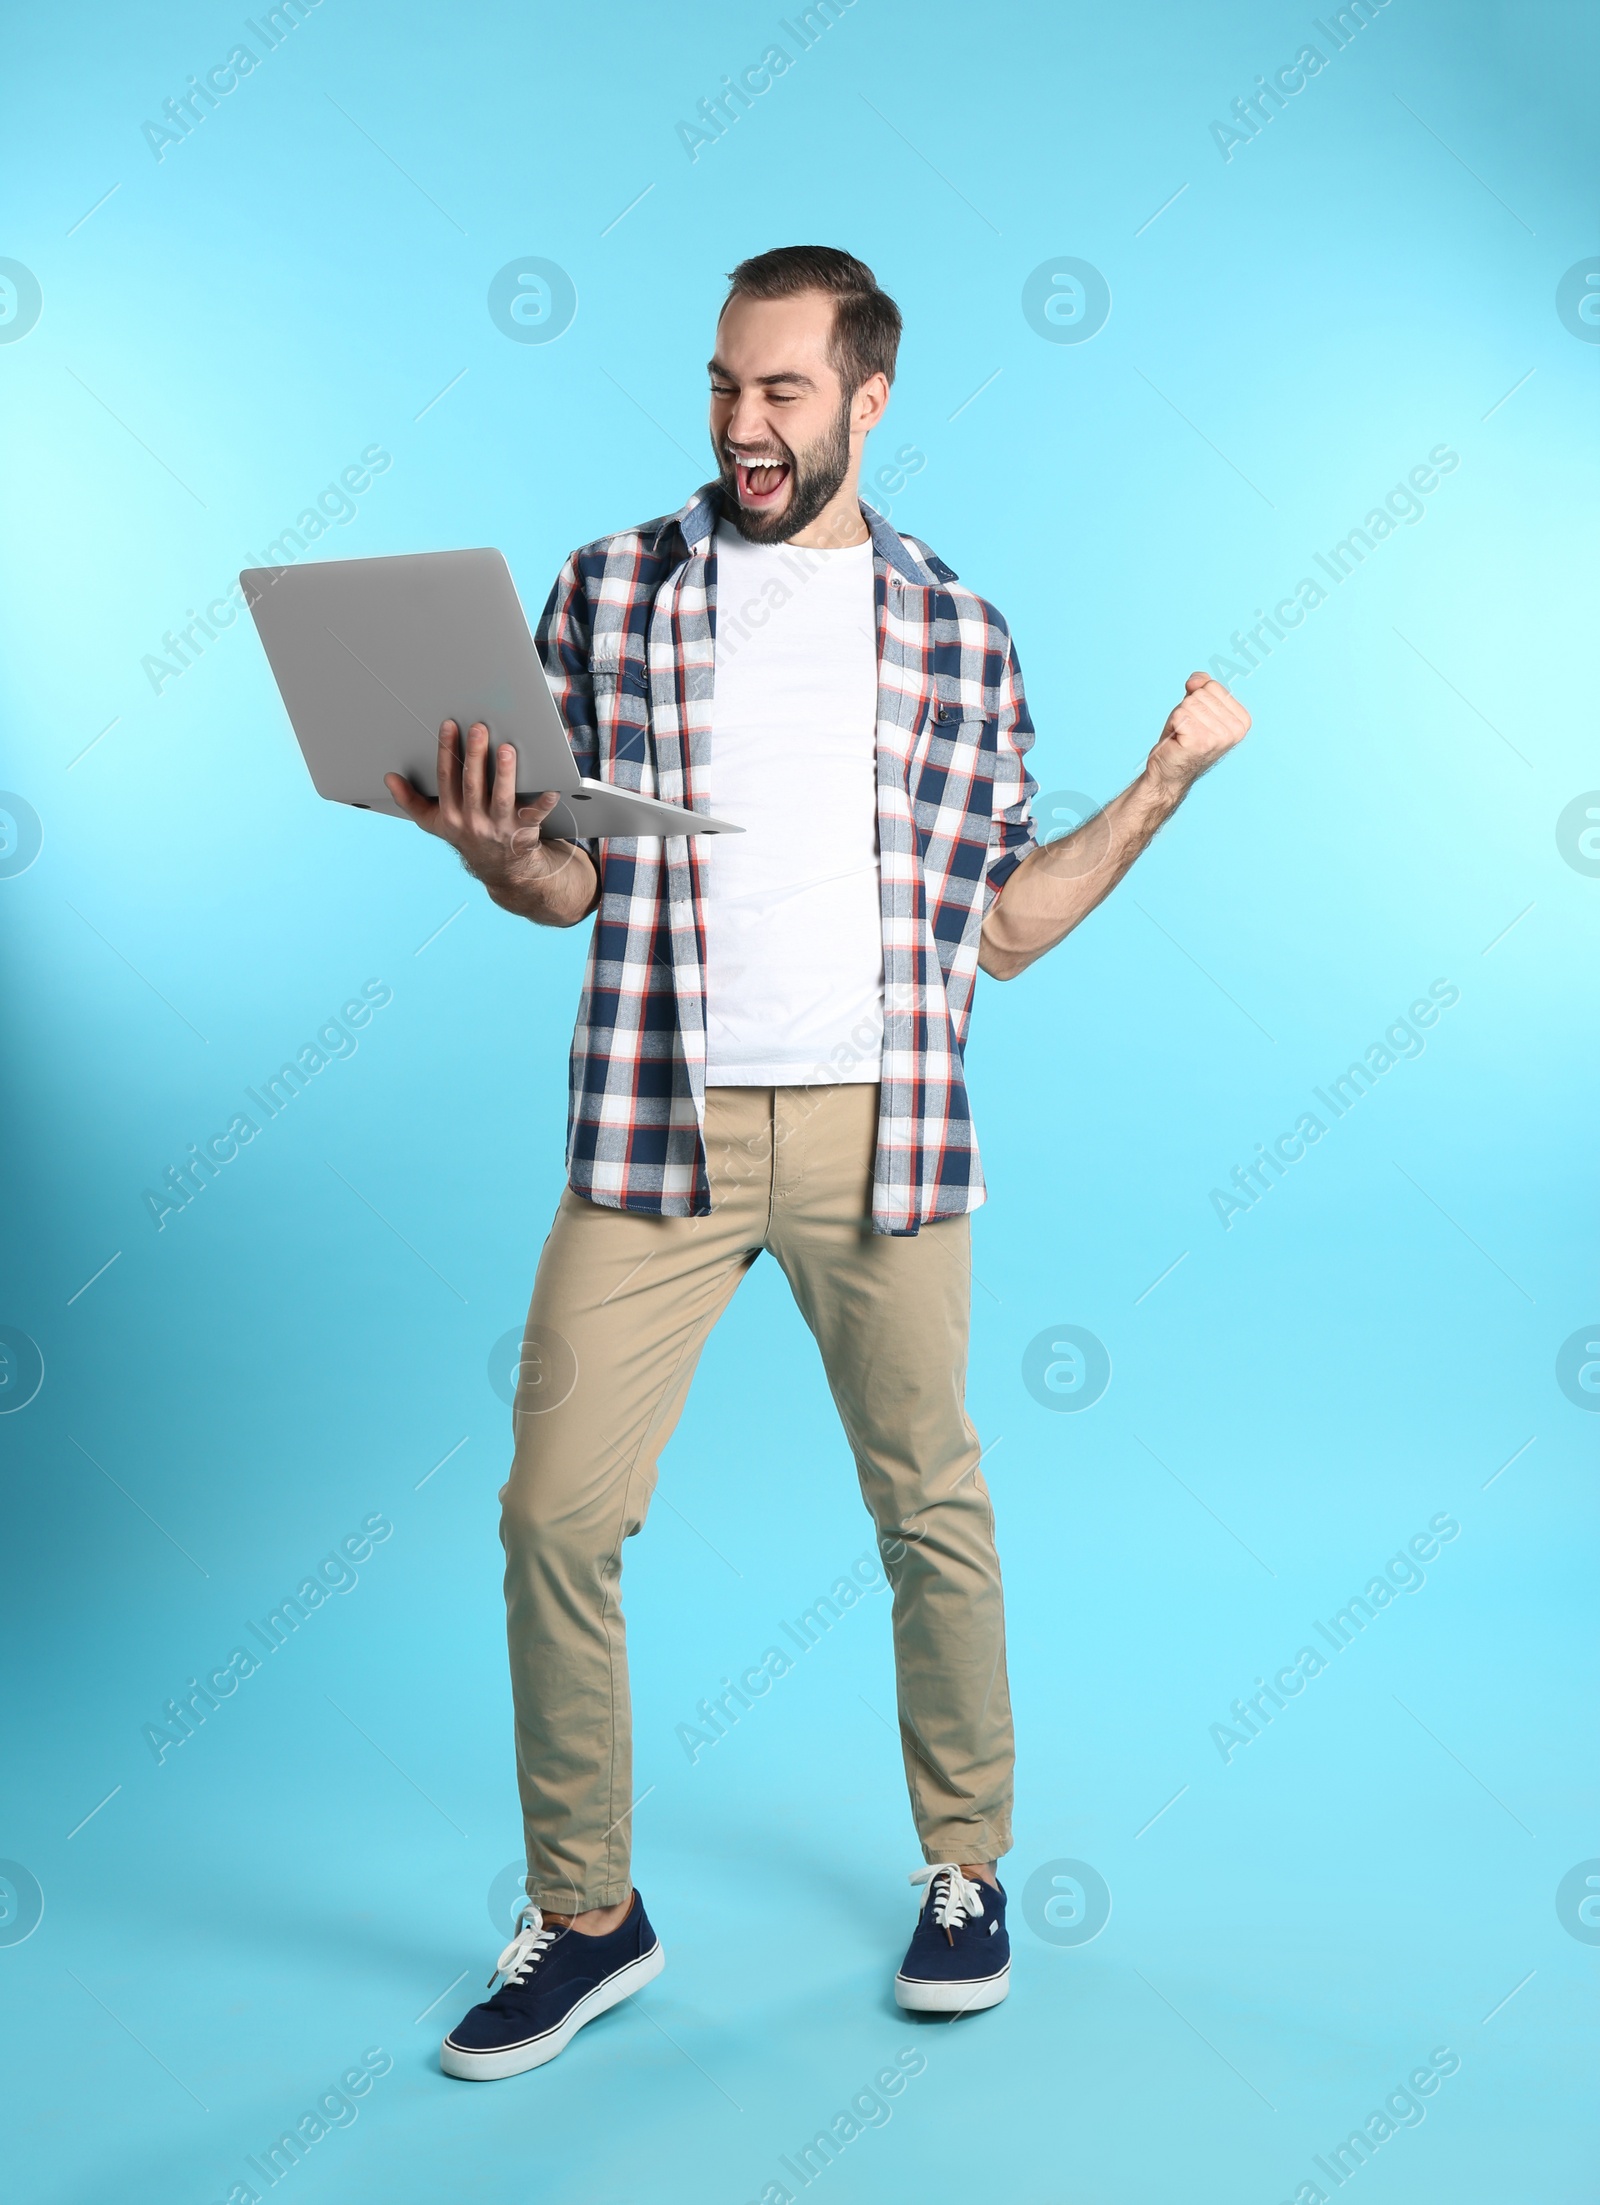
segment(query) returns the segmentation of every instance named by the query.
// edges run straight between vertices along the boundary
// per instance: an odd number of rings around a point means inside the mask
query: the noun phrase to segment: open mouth
[[[758,511],[772,508],[780,503],[786,490],[791,470],[790,462],[781,460],[748,462],[735,456],[735,467],[739,500],[744,508]]]

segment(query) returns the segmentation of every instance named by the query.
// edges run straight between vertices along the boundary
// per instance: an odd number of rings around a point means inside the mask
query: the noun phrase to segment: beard
[[[830,429],[815,443],[799,452],[775,438],[773,450],[760,457],[789,466],[790,495],[783,508],[771,514],[747,510],[740,502],[736,469],[730,455],[720,446],[716,449],[724,512],[745,539],[758,545],[785,542],[807,529],[838,491],[848,472],[850,461],[850,402],[846,399]]]

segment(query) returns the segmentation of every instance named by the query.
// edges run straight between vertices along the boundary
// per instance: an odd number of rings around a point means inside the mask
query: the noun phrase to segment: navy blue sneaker
[[[515,1936],[496,1964],[499,1987],[488,2001],[474,2007],[441,2043],[442,2071],[465,2079],[499,2079],[524,2072],[556,2058],[582,2026],[622,2001],[660,1973],[665,1963],[662,1949],[635,1890],[629,1912],[617,1930],[598,1936],[545,1925],[539,1908],[528,1903]]]
[[[1002,1888],[967,1879],[956,1863],[934,1864],[912,1874],[909,1882],[928,1886],[918,1923],[895,1983],[895,1999],[902,2009],[958,2014],[994,2006],[1009,1992],[1009,1941],[1005,1925],[1006,1896]]]

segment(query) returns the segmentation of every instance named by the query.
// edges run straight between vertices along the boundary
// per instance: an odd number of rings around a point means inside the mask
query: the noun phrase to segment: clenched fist
[[[1147,761],[1147,772],[1175,797],[1181,797],[1198,777],[1244,737],[1251,727],[1250,715],[1225,687],[1203,672],[1196,672],[1187,677],[1184,699],[1173,709]]]

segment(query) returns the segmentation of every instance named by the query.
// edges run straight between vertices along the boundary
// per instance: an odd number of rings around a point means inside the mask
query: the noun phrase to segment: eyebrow
[[[788,370],[750,379],[762,387],[778,384],[796,384],[815,389],[814,380],[799,370]],[[708,373],[730,381],[735,380],[731,373],[719,359],[713,357],[708,363]]]

